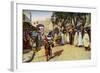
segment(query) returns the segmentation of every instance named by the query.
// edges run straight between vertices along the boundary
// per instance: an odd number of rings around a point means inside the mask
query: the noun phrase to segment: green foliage
[[[76,26],[78,22],[81,22],[82,24],[82,26],[84,26],[86,22],[87,18],[86,20],[86,15],[90,15],[90,13],[80,13],[66,12],[54,12],[51,18],[51,20],[53,24],[54,25],[58,25],[59,21],[61,23],[61,27],[65,27],[66,23],[68,23],[72,24],[72,20],[73,21],[73,25]]]

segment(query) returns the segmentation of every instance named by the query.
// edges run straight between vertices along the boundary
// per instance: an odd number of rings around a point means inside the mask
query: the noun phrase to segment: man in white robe
[[[89,50],[90,43],[89,36],[86,30],[83,37],[83,44],[85,48],[85,50]]]
[[[78,46],[81,47],[83,46],[83,43],[81,31],[79,31],[78,43]]]
[[[78,32],[76,32],[74,38],[74,45],[77,46],[78,46]]]
[[[64,35],[61,31],[61,44],[64,45],[65,43],[64,39]]]
[[[70,42],[69,37],[69,33],[67,31],[66,39],[67,41],[65,42],[69,43]]]

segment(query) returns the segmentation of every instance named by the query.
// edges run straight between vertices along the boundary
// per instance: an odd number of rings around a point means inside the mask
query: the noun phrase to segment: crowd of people
[[[90,26],[89,28],[85,28],[81,30],[82,29],[70,28],[66,31],[62,31],[60,30],[58,34],[56,33],[55,32],[54,38],[54,42],[55,44],[59,43],[61,45],[67,44],[74,45],[76,47],[85,47],[85,50],[90,50],[90,44],[91,40],[90,37],[91,39],[90,32]],[[88,32],[88,30],[89,30],[89,31]]]

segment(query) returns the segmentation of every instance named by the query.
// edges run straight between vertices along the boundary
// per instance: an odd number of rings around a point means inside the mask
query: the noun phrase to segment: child
[[[48,61],[52,54],[52,52],[50,44],[48,41],[47,37],[45,35],[44,43],[45,51],[46,61]]]

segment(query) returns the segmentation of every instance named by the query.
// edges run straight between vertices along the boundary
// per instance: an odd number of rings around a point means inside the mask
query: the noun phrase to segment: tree
[[[81,23],[83,27],[87,22],[87,17],[91,16],[90,15],[90,13],[80,13],[66,12],[54,12],[52,16],[51,15],[51,20],[54,26],[56,25],[60,26],[58,24],[60,21],[61,25],[60,27],[62,28],[63,26],[65,29],[66,23],[68,23],[72,24],[76,27],[78,22],[82,22]]]

